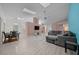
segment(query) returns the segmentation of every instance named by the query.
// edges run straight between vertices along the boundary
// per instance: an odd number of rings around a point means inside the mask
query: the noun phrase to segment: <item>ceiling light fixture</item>
[[[19,20],[24,20],[26,18],[18,17],[16,18]]]
[[[35,14],[37,13],[33,11],[26,8],[25,9],[24,7],[23,12],[26,12],[31,14]]]
[[[48,7],[50,4],[51,3],[40,3],[44,8]]]

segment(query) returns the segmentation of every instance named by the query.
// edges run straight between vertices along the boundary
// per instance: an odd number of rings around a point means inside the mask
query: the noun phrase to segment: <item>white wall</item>
[[[2,42],[2,23],[4,17],[5,19],[3,11],[0,5],[0,45]]]
[[[0,9],[1,7],[0,12],[2,18],[6,23],[6,28],[5,28],[7,33],[8,31],[12,30],[12,25],[13,27],[14,23],[18,23],[20,30],[18,31],[21,31],[21,27],[22,27],[24,26],[21,26],[21,24],[24,25],[22,24],[26,21],[32,21],[32,19],[28,19],[33,17],[31,16],[35,16],[27,13],[25,13],[21,10],[23,10],[23,8],[29,8],[29,9],[34,11],[38,13],[35,15],[40,17],[38,18],[41,18],[41,21],[45,22],[45,23],[48,27],[54,22],[65,19],[67,16],[68,8],[68,4],[64,3],[63,4],[59,3],[53,3],[47,8],[46,9],[47,12],[46,13],[47,18],[48,16],[47,20],[44,20],[43,9],[43,7],[39,4],[26,4],[28,3],[24,4],[11,4],[5,3],[7,4],[3,3],[5,4],[0,4]],[[17,17],[21,17],[25,19],[24,20],[22,19],[18,21],[17,18]],[[49,27],[48,30],[50,30]]]
[[[0,19],[0,43],[1,41],[1,17]]]
[[[44,12],[43,14],[44,8],[39,4],[41,3],[34,4],[36,3],[32,4],[34,3],[30,4],[32,3],[26,4],[28,3],[24,4],[11,4],[5,3],[7,4],[1,4],[3,10],[6,16],[6,17],[11,16],[12,17],[16,17],[20,16],[21,17],[26,17],[31,16],[33,15],[26,13],[28,12],[23,12],[23,10],[22,12],[23,8],[27,8],[36,12],[37,13],[36,16],[40,16],[38,17],[42,19],[41,20],[45,22],[45,23],[49,25],[49,24],[57,21],[62,20],[66,18],[67,18],[67,14],[69,9],[69,4],[67,3],[52,3],[49,5],[50,6],[45,9],[46,11],[47,20],[44,20]]]

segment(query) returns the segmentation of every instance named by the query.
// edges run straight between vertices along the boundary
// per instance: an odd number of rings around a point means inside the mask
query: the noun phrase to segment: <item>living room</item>
[[[1,27],[0,32],[0,55],[9,55],[7,54],[14,55],[12,54],[17,55],[21,55],[19,54],[24,55],[75,55],[79,54],[78,47],[78,40],[79,36],[78,31],[78,19],[79,17],[77,15],[79,8],[79,4],[69,3],[4,3],[0,4],[0,29]],[[77,11],[76,13],[73,11]],[[75,17],[76,21],[74,19]],[[71,20],[72,18],[73,20],[73,21]],[[74,26],[76,27],[73,27]]]

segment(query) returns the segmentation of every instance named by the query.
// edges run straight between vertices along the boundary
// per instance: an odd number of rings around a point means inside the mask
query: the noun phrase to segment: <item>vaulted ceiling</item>
[[[47,18],[45,21],[44,16],[43,10],[44,12],[44,7],[39,3],[1,3],[0,6],[2,10],[2,12],[3,12],[5,17],[8,19],[9,17],[16,18],[18,17],[27,18],[35,16],[37,16],[44,22],[48,24],[61,20],[67,19],[68,12],[69,6],[69,4],[65,3],[51,3],[46,9],[45,7],[46,13],[45,15]],[[26,8],[35,12],[37,13],[35,15],[27,13],[28,12],[23,12],[23,9]]]

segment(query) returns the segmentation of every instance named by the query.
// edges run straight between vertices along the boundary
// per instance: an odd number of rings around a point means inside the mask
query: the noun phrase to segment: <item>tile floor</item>
[[[66,53],[64,52],[64,48],[57,46],[53,44],[48,43],[44,40],[47,40],[45,39],[45,35],[44,34],[36,36],[32,36],[28,37],[24,34],[20,34],[20,38],[19,41],[17,41],[10,43],[0,45],[0,55],[69,55],[70,53],[71,52]],[[69,51],[69,50],[68,49],[68,51]]]

